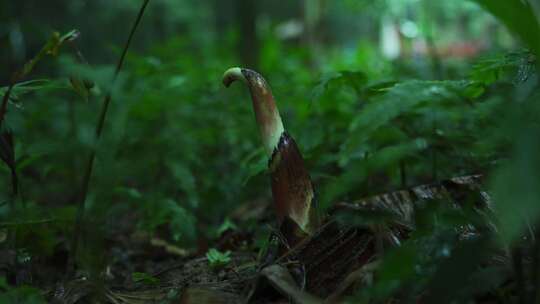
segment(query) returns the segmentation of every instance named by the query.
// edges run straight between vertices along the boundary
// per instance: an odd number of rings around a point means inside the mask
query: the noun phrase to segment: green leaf
[[[208,259],[209,265],[211,268],[216,270],[221,268],[227,265],[231,260],[230,256],[231,252],[229,251],[223,252],[223,253],[219,251],[214,248],[210,248],[212,249],[209,249],[206,255],[207,259]]]
[[[66,41],[70,41],[78,38],[79,34],[78,30],[73,30],[61,36],[59,32],[54,32],[51,37],[39,52],[36,56],[26,63],[21,70],[17,72],[16,76],[16,80],[21,79],[30,73],[38,62],[48,55],[53,56],[57,56],[60,48]]]
[[[140,212],[143,214],[142,221],[138,223],[141,229],[152,232],[159,226],[164,225],[168,225],[174,241],[182,243],[184,245],[193,245],[196,239],[197,234],[196,227],[196,218],[192,213],[184,208],[178,203],[171,199],[147,199],[142,200],[143,204]],[[135,200],[138,206],[139,199]]]
[[[377,272],[378,279],[375,285],[368,292],[376,299],[384,299],[395,293],[402,285],[406,281],[414,277],[416,271],[415,266],[417,265],[419,257],[418,258],[417,248],[411,244],[405,244],[401,247],[393,250],[386,254],[380,267]]]
[[[62,89],[67,89],[68,87],[66,84],[58,80],[42,79],[35,79],[16,83],[13,87],[10,96],[10,102],[16,102],[22,97],[27,94],[39,91],[47,90]],[[0,95],[4,95],[9,87],[0,87]]]
[[[236,230],[238,229],[237,225],[232,222],[229,218],[226,218],[222,224],[218,227],[217,232],[217,237],[218,237],[223,233],[228,230]]]
[[[473,0],[496,17],[503,23],[513,32],[518,35],[521,40],[538,56],[540,56],[540,25],[531,6],[528,1],[518,0]]]
[[[417,139],[408,142],[386,147],[371,153],[369,158],[365,158],[353,161],[347,166],[343,174],[338,177],[330,183],[326,185],[323,191],[321,191],[321,209],[328,208],[335,199],[354,189],[358,190],[359,186],[363,183],[370,174],[375,174],[380,170],[387,168],[398,166],[400,160],[426,148],[424,139]]]
[[[521,82],[529,78],[535,72],[534,65],[537,61],[531,53],[527,51],[520,51],[492,57],[481,60],[474,65],[471,72],[471,79],[485,85],[489,85],[494,83],[499,80],[502,80],[505,75],[511,75],[516,80]]]
[[[454,102],[478,97],[482,93],[475,89],[477,84],[471,81],[434,81],[412,80],[397,84],[385,90],[385,94],[381,95],[366,105],[352,121],[349,127],[350,136],[341,148],[340,157],[340,165],[345,166],[351,158],[357,155],[356,151],[360,150],[377,130],[382,127],[391,123],[395,119],[401,115],[411,112],[416,108],[422,106],[427,108],[432,107],[436,103],[448,101]]]
[[[86,86],[85,81],[76,77],[70,77],[70,82],[71,86],[76,93],[85,101],[87,102],[90,94],[90,89]]]
[[[160,281],[159,279],[147,273],[139,272],[136,272],[132,273],[132,281],[135,283],[142,283],[146,285],[153,286],[158,285]]]
[[[367,82],[367,76],[363,72],[357,71],[340,71],[323,75],[318,83],[315,87],[312,92],[312,99],[317,99],[321,97],[330,87],[335,86],[337,87],[346,86],[353,88],[357,95],[361,95],[363,91],[363,88]]]
[[[500,224],[500,234],[502,241],[506,244],[510,244],[522,234],[530,223],[535,223],[540,217],[540,191],[538,187],[540,184],[540,173],[537,168],[540,168],[540,144],[537,139],[540,134],[540,129],[536,128],[531,128],[527,130],[528,134],[524,134],[515,140],[518,142],[515,149],[513,157],[496,171],[491,182],[491,188],[494,195],[495,206],[495,211]]]
[[[255,150],[246,157],[242,162],[241,168],[244,168],[244,175],[242,185],[246,185],[252,178],[266,171],[267,169],[268,159],[262,148]]]
[[[488,255],[490,243],[484,239],[475,239],[461,242],[454,250],[449,258],[441,261],[438,265],[438,269],[434,274],[427,287],[431,292],[425,299],[425,303],[451,303],[458,293],[469,285],[472,276]]]
[[[189,212],[173,200],[167,200],[166,204],[169,210],[171,219],[169,226],[174,240],[178,242],[182,242],[185,244],[193,243],[196,239],[196,219],[193,214]]]
[[[0,294],[0,303],[14,303],[35,304],[43,304],[47,303],[39,290],[35,288],[27,286],[21,286],[16,288],[10,289],[6,292]]]
[[[8,284],[5,276],[1,277],[0,278],[0,288],[1,290],[5,290],[9,289],[9,285]]]
[[[198,194],[196,190],[196,182],[195,177],[189,167],[182,163],[177,161],[169,161],[169,167],[174,177],[178,184],[179,188],[183,190],[187,194],[189,203],[191,207],[197,207],[199,203],[198,198]]]

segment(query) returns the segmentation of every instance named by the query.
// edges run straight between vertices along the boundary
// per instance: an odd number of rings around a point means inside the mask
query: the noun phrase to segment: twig
[[[61,221],[60,220],[52,218],[47,218],[49,219],[43,219],[30,221],[14,222],[0,222],[0,227],[8,227],[26,225],[34,225],[45,224],[55,222]]]
[[[88,191],[89,183],[97,150],[93,147],[90,153],[82,182],[78,208],[72,239],[70,261],[69,265],[70,270],[75,270],[75,259],[77,252],[84,214],[85,208],[85,203]],[[122,53],[115,70],[112,81],[114,83],[122,67],[128,50],[135,32],[141,20],[149,0],[144,0],[144,1],[140,9],[124,47]],[[99,140],[101,136],[109,105],[111,101],[111,91],[109,91],[105,97],[96,128],[95,135],[96,140]]]

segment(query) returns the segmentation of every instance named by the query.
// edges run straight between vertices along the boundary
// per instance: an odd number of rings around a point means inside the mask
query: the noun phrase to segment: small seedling
[[[211,268],[215,270],[222,268],[228,264],[231,260],[230,255],[230,251],[223,252],[223,253],[213,248],[209,249],[206,255],[210,268]]]
[[[133,273],[132,274],[132,279],[134,283],[141,283],[145,285],[154,286],[160,283],[159,279],[147,273],[139,272],[135,272]]]

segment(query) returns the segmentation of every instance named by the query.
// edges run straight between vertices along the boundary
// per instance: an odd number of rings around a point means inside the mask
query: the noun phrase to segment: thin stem
[[[80,235],[82,227],[82,222],[84,218],[85,204],[91,175],[96,154],[96,149],[93,147],[90,153],[82,182],[78,208],[77,213],[71,246],[70,269],[74,270],[75,266],[74,262],[77,252]],[[115,70],[112,81],[114,83],[122,67],[128,50],[135,32],[141,20],[149,0],[144,0],[144,1],[140,9],[124,47],[122,53]],[[111,91],[109,91],[105,97],[95,131],[96,140],[100,139],[105,121],[107,112],[111,101]]]
[[[522,304],[526,303],[526,293],[525,280],[523,270],[523,253],[521,248],[517,244],[517,247],[513,250],[512,255],[513,266],[516,277],[517,290],[519,299],[518,303]]]
[[[534,287],[532,293],[532,298],[531,303],[540,304],[540,229],[539,231],[540,226],[536,225],[534,228],[536,232],[535,232],[534,236],[533,257],[533,278],[532,282]]]
[[[365,152],[364,155],[364,160],[366,169],[367,167],[366,174],[366,179],[364,183],[364,188],[363,195],[367,197],[370,193],[371,185],[370,171],[368,162],[370,157],[369,152]]]
[[[431,159],[432,163],[431,174],[432,182],[436,182],[438,178],[437,154],[437,146],[436,148],[437,142],[437,119],[435,111],[432,111],[433,118],[432,135],[433,137],[430,149],[431,151]]]
[[[400,173],[401,185],[402,189],[406,189],[407,185],[407,180],[406,167],[405,160],[401,160],[399,164],[400,169]]]
[[[443,76],[443,68],[442,63],[439,52],[436,45],[434,37],[434,23],[431,17],[430,18],[432,9],[430,6],[431,2],[429,1],[424,1],[423,4],[424,19],[423,22],[425,30],[423,31],[425,32],[424,37],[426,41],[429,57],[431,61],[432,73],[435,79],[441,80]]]
[[[0,110],[0,123],[3,121],[5,114],[7,110],[7,106],[11,93],[16,81],[14,81],[12,80],[8,87],[7,91],[5,92]]]
[[[10,168],[11,174],[12,192],[12,196],[11,210],[13,211],[16,199],[18,195],[18,180],[16,170],[15,158],[14,151],[13,138],[11,133],[11,139],[9,143],[8,143],[11,147],[12,151],[13,163],[11,164],[7,164]],[[0,110],[0,125],[2,124],[5,114],[7,111],[7,105],[9,101],[12,90],[16,82],[12,79],[6,92],[5,92]]]
[[[16,227],[26,225],[37,225],[63,221],[58,219],[53,218],[49,218],[47,219],[42,219],[38,220],[28,221],[16,222],[18,221],[12,222],[0,222],[0,227]]]
[[[430,30],[426,36],[426,42],[428,46],[429,56],[430,56],[433,73],[435,77],[435,79],[440,80],[442,79],[443,75],[443,71],[440,57],[433,36],[432,30]]]
[[[11,169],[12,190],[12,192],[14,199],[16,199],[18,195],[19,191],[18,182],[18,178],[16,170],[15,163],[14,165]]]
[[[10,202],[10,207],[13,212],[14,209],[15,201],[18,195],[18,180],[16,170],[16,164],[14,152],[13,133],[5,129],[0,136],[1,145],[5,147],[5,158],[2,159],[9,168],[11,174],[12,196]],[[4,96],[4,100],[9,100],[9,94],[10,90],[8,90]],[[0,124],[1,126],[1,119]]]

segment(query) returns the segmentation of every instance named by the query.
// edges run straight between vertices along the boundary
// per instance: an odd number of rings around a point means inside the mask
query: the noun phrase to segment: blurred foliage
[[[486,237],[458,242],[454,232],[468,213],[442,208],[425,210],[410,240],[385,256],[374,285],[356,295],[359,301],[381,300],[398,295],[412,299],[427,288],[438,292],[445,300],[465,301],[484,291],[492,291],[506,280],[508,269],[474,267],[498,244],[511,245],[540,218],[540,152],[538,60],[540,38],[538,5],[521,0],[429,1],[292,1],[285,3],[257,1],[254,43],[258,43],[256,67],[271,84],[287,129],[295,137],[305,157],[318,191],[323,209],[337,201],[357,199],[368,195],[471,173],[485,174],[495,202],[493,219],[500,233],[496,239]],[[54,30],[67,31],[75,27],[81,32],[71,48],[64,47],[14,84],[2,129],[11,131],[21,192],[16,208],[0,205],[0,226],[16,229],[16,245],[29,251],[32,256],[49,256],[70,235],[86,157],[93,146],[98,152],[87,201],[89,232],[96,238],[109,237],[122,224],[168,239],[181,247],[194,248],[200,238],[215,238],[234,210],[249,203],[268,204],[271,195],[265,171],[266,158],[257,134],[248,94],[239,87],[225,91],[221,86],[221,75],[228,67],[245,64],[239,50],[246,34],[240,21],[245,17],[241,8],[216,1],[152,1],[117,81],[112,87],[113,65],[139,5],[138,1],[5,1],[0,3],[0,79],[0,94],[4,95],[12,75],[41,50]],[[399,34],[400,57],[386,58],[380,43],[382,29],[388,21]],[[111,90],[112,102],[102,139],[96,143],[93,132],[103,96]],[[12,201],[10,168],[1,166],[0,202]],[[29,290],[8,291],[5,297],[36,296]],[[210,250],[208,258],[223,263],[229,256]],[[101,242],[90,242],[85,251],[103,251]],[[261,232],[254,223],[234,223],[250,231]],[[130,214],[136,221],[121,221]]]
[[[14,288],[9,286],[5,277],[0,277],[0,290],[2,291],[0,294],[0,302],[5,303],[17,303],[38,304],[42,304],[46,303],[45,299],[44,299],[39,290],[39,289],[27,286],[21,286]]]

